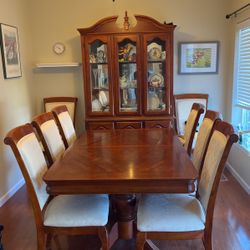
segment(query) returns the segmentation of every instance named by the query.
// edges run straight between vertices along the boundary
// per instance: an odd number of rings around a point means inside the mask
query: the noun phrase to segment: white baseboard
[[[226,167],[235,178],[247,193],[250,194],[250,187],[237,172],[230,164],[231,163],[227,162]]]
[[[8,199],[9,199],[23,186],[25,182],[23,178],[20,181],[14,185],[10,190],[1,197],[0,198],[0,207],[8,201]]]

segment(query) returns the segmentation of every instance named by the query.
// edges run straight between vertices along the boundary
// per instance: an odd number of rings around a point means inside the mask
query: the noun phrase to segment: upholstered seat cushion
[[[44,217],[44,226],[67,227],[95,226],[102,226],[106,225],[108,221],[109,205],[109,199],[107,194],[103,194],[95,195],[60,195],[55,197],[48,205],[45,212]]]
[[[144,232],[179,232],[192,231],[203,230],[205,227],[205,213],[203,208],[199,200],[192,196],[187,195],[183,194],[172,195],[164,194],[150,194],[146,195],[143,195],[140,201],[139,201],[137,217],[137,227],[139,231]]]

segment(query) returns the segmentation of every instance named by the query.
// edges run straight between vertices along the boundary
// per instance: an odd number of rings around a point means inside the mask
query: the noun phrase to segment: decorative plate
[[[148,102],[149,109],[153,110],[157,110],[155,109],[159,108],[160,101],[157,95],[152,95],[154,96],[150,96],[149,99],[149,104]]]
[[[149,59],[152,60],[159,60],[161,59],[161,55],[162,53],[160,49],[156,47],[154,47],[150,49],[149,54]]]
[[[108,96],[108,92],[104,91],[100,91],[99,94],[99,101],[103,107],[107,106],[109,103]]]
[[[157,74],[154,74],[150,77],[149,82],[150,86],[155,87],[162,87],[164,83],[164,79],[162,75],[159,73],[155,73]]]
[[[105,62],[105,54],[103,50],[99,50],[97,53],[97,61],[98,63],[102,63]]]
[[[97,112],[102,110],[102,106],[99,100],[98,99],[94,99],[92,102],[92,110],[93,112]]]
[[[149,60],[160,60],[162,55],[162,46],[154,42],[152,43],[151,43],[147,46],[148,56]]]

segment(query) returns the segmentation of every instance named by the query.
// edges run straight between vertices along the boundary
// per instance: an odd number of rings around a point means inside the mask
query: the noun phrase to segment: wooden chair
[[[195,93],[191,93],[189,94],[182,94],[174,95],[175,114],[176,120],[176,129],[178,134],[180,135],[184,135],[186,123],[189,114],[193,103],[199,103],[203,105],[205,110],[207,109],[208,101],[208,94]],[[202,114],[198,123],[200,124],[204,117]]]
[[[191,155],[192,147],[197,125],[199,121],[199,119],[202,113],[204,113],[204,109],[203,105],[198,103],[194,103],[192,106],[191,110],[189,113],[188,119],[186,124],[184,136],[179,136],[179,138],[184,147],[189,155]]]
[[[58,106],[65,105],[66,105],[69,112],[71,118],[73,122],[75,128],[75,123],[76,111],[77,103],[78,99],[75,97],[47,97],[43,99],[44,105],[44,110],[45,112],[49,112],[54,108]]]
[[[56,121],[58,127],[64,143],[65,147],[67,148],[75,141],[76,137],[76,135],[74,127],[70,116],[67,108],[64,104],[63,106],[59,106],[52,109],[52,112]]]
[[[59,157],[64,153],[65,149],[64,143],[61,136],[52,112],[46,112],[48,113],[43,113],[33,118],[32,124],[36,129],[38,135],[41,141],[46,156],[48,161],[49,166],[51,166],[55,160]]]
[[[25,180],[27,187],[29,197],[31,201],[35,218],[37,233],[37,250],[44,250],[46,245],[50,243],[51,236],[61,234],[75,235],[90,234],[97,234],[101,240],[102,246],[102,250],[108,250],[108,238],[107,227],[109,208],[109,200],[108,195],[101,194],[99,195],[59,195],[51,198],[46,191],[46,185],[43,181],[43,176],[47,169],[46,162],[40,146],[31,124],[26,124],[10,131],[5,138],[4,142],[11,147],[16,158]]]
[[[175,196],[157,195],[149,195],[143,196],[139,202],[137,216],[137,231],[136,250],[142,250],[147,239],[152,239],[180,240],[197,239],[202,239],[206,250],[212,250],[212,232],[213,216],[216,196],[221,175],[230,150],[233,143],[237,142],[238,137],[234,132],[233,127],[228,123],[221,121],[216,121],[208,145],[203,165],[199,184],[196,197],[188,195]]]
[[[206,150],[208,145],[208,141],[210,137],[213,130],[213,128],[216,123],[216,121],[220,120],[220,113],[215,111],[209,110],[207,110],[205,114],[204,118],[199,129],[194,150],[192,154],[192,161],[195,167],[199,173],[200,174],[202,168]]]

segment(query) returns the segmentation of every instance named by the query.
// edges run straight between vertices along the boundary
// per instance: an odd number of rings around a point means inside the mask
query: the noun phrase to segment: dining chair
[[[58,106],[65,105],[66,105],[73,123],[73,124],[75,128],[75,121],[77,104],[78,98],[74,97],[47,97],[43,99],[44,106],[44,110],[45,112],[49,112],[54,108]]]
[[[43,113],[37,116],[32,119],[32,125],[34,126],[41,141],[43,149],[44,149],[45,155],[48,161],[49,166],[51,166],[55,160],[61,156],[64,153],[65,149],[64,143],[61,136],[52,112],[46,112],[48,113]]]
[[[157,195],[151,194],[146,195],[141,198],[138,205],[137,220],[137,230],[136,249],[139,250],[143,249],[146,240],[153,239],[179,240],[202,239],[206,250],[212,250],[212,231],[214,207],[220,178],[230,150],[233,143],[237,142],[238,137],[234,132],[233,128],[229,123],[219,120],[215,122],[212,134],[209,139],[208,147],[206,153],[196,194],[196,197],[188,195],[174,196],[169,196],[158,194]]]
[[[207,110],[204,117],[199,130],[198,133],[195,146],[192,154],[191,157],[193,164],[199,173],[199,175],[200,175],[203,164],[203,162],[205,155],[206,150],[208,145],[208,141],[210,137],[213,130],[213,128],[216,123],[216,121],[220,120],[221,115],[219,114],[221,113],[211,110]]]
[[[102,246],[102,250],[108,249],[108,238],[107,227],[109,211],[109,200],[108,195],[103,194],[91,195],[60,195],[53,197],[49,196],[46,191],[46,185],[42,178],[47,169],[46,162],[43,153],[31,124],[26,124],[11,130],[4,139],[5,144],[10,146],[18,163],[25,180],[28,192],[28,194],[32,204],[35,220],[37,232],[37,250],[44,250],[46,245],[50,244],[50,240],[53,235],[64,234],[70,235],[93,234],[97,234],[101,240]]]
[[[177,134],[182,135],[184,135],[186,123],[188,118],[189,113],[194,102],[195,103],[199,103],[203,105],[205,110],[207,109],[208,103],[208,94],[200,93],[190,93],[186,94],[180,94],[174,95],[174,100],[176,123],[175,122]],[[198,123],[200,124],[204,117],[205,116],[201,115]]]
[[[194,103],[192,106],[190,112],[189,110],[189,115],[187,121],[185,129],[185,132],[183,136],[179,136],[179,138],[184,147],[189,155],[191,155],[192,147],[197,125],[199,121],[199,119],[202,113],[204,113],[204,109],[203,105],[198,103]]]
[[[69,114],[67,107],[64,105],[60,106],[58,106],[52,109],[52,114],[53,114],[58,127],[64,143],[65,147],[68,148],[76,139],[76,135],[72,120]]]

